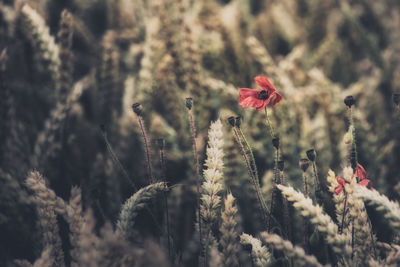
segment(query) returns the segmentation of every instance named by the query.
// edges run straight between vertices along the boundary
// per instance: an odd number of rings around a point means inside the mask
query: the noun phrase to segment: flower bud
[[[165,140],[162,138],[158,138],[160,139],[156,139],[156,142],[160,150],[163,150],[165,146]]]
[[[229,123],[233,128],[235,126],[236,122],[236,118],[232,116],[231,116],[227,119]]]
[[[277,162],[278,169],[281,171],[285,170],[284,169],[284,162],[285,161],[281,160]]]
[[[302,158],[304,159],[300,159],[299,162],[299,167],[303,170],[301,171],[306,172],[310,164],[310,161],[308,159]]]
[[[356,101],[355,100],[353,96],[346,96],[344,100],[344,102],[346,105],[347,106],[350,108],[351,108],[351,106],[355,104]]]
[[[316,151],[313,149],[309,149],[311,150],[306,151],[307,156],[310,161],[314,162],[316,158],[317,154],[316,156]]]
[[[239,128],[241,126],[242,118],[240,115],[236,117],[235,120],[235,126],[237,126]]]
[[[143,109],[141,104],[139,103],[134,103],[132,106],[133,111],[137,116],[141,116],[142,114]]]
[[[275,137],[272,139],[272,143],[275,148],[278,149],[280,144],[280,140],[279,137]]]
[[[393,96],[393,101],[398,107],[400,103],[400,93],[394,93]]]
[[[189,97],[190,98],[186,98],[185,100],[185,104],[188,110],[191,110],[193,106],[193,99]]]

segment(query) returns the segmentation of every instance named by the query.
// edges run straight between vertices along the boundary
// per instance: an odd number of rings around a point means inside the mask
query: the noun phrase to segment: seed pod
[[[231,116],[227,119],[229,123],[233,128],[235,126],[236,122],[236,118],[232,116]]]
[[[278,149],[280,144],[280,140],[279,137],[276,137],[272,139],[272,143],[275,148]]]
[[[310,161],[314,162],[316,158],[316,151],[313,149],[309,149],[311,150],[306,151],[307,156]]]
[[[237,126],[239,128],[241,126],[242,118],[240,115],[236,117],[235,120],[235,126]]]
[[[141,116],[142,114],[143,108],[141,104],[139,103],[134,103],[132,106],[133,111],[137,116]]]
[[[310,161],[308,159],[302,158],[304,159],[300,159],[299,162],[299,167],[303,170],[301,171],[306,172],[310,164]]]
[[[353,96],[346,96],[344,100],[344,102],[346,105],[347,106],[350,108],[353,104],[354,105],[356,101],[355,100]]]
[[[185,104],[188,110],[191,110],[193,106],[193,99],[189,97],[190,98],[186,98]]]

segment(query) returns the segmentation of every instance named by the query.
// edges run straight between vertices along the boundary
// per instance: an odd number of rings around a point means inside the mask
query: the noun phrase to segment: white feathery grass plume
[[[267,247],[263,246],[260,240],[248,234],[243,233],[240,237],[240,243],[243,245],[251,245],[251,257],[255,266],[258,267],[265,267],[269,265],[271,259],[271,255]]]
[[[166,191],[169,189],[164,182],[160,182],[151,184],[139,190],[128,199],[124,204],[120,213],[118,224],[118,227],[124,237],[128,240],[132,238],[134,234],[134,228],[135,220],[139,212],[156,194],[160,192]]]
[[[310,220],[325,237],[327,243],[331,245],[334,252],[340,255],[344,258],[348,258],[351,253],[351,249],[349,245],[349,241],[347,237],[338,233],[338,227],[327,214],[324,213],[322,208],[318,205],[313,205],[311,198],[306,198],[302,193],[298,192],[291,187],[281,185],[277,185],[277,188],[287,197],[288,201],[293,202],[293,206],[299,211],[301,215],[310,219]]]
[[[389,200],[386,196],[381,194],[375,190],[370,190],[362,186],[356,186],[355,191],[355,196],[367,202],[368,205],[375,206],[376,210],[380,211],[384,213],[384,217],[387,221],[395,230],[400,231],[400,208],[399,203]]]
[[[224,143],[223,138],[222,122],[219,119],[211,124],[208,134],[209,139],[206,153],[207,157],[205,165],[208,168],[204,170],[204,182],[202,183],[201,206],[200,208],[202,221],[209,227],[217,221],[220,203],[221,203],[221,199],[220,195],[223,189],[223,155],[224,157],[223,148]]]
[[[24,26],[24,32],[28,37],[32,43],[36,50],[38,59],[46,63],[51,74],[53,79],[56,81],[58,77],[59,73],[59,67],[60,63],[59,58],[59,47],[55,42],[54,37],[50,35],[50,31],[43,18],[32,8],[26,3],[22,8],[21,13],[23,18]]]
[[[291,242],[283,239],[279,236],[275,234],[270,234],[266,232],[262,232],[261,236],[265,242],[272,245],[274,249],[280,250],[284,252],[288,257],[293,257],[293,259],[298,266],[321,267],[323,266],[318,261],[315,256],[307,255],[304,250],[304,249],[298,246],[294,246]]]

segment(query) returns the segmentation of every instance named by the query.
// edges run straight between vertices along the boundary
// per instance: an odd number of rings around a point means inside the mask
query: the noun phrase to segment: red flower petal
[[[247,88],[241,88],[239,92],[239,105],[243,106],[244,107],[248,107],[259,108],[259,107],[264,105],[264,101],[262,99],[258,99],[258,96],[259,92],[260,91]]]
[[[273,95],[272,102],[272,106],[274,106],[279,103],[282,99],[282,95],[277,92],[276,91]]]
[[[271,96],[272,92],[276,91],[275,87],[272,84],[268,79],[267,77],[257,76],[254,79],[257,84],[263,89],[267,91]]]
[[[359,181],[361,181],[365,179],[366,179],[366,171],[362,165],[358,163],[357,168],[358,166],[357,170],[357,174]]]
[[[369,188],[367,189],[372,189],[372,182],[368,179],[362,179],[364,180],[360,180],[359,184],[362,186]]]
[[[338,181],[338,186],[335,187],[335,194],[339,195],[337,194],[339,194],[344,190],[345,186],[345,182],[342,178],[338,177],[336,177],[337,183]]]
[[[339,185],[335,187],[335,194],[338,195],[343,191],[344,187],[340,185]]]
[[[243,99],[248,97],[252,97],[257,98],[257,97],[259,93],[259,91],[253,89],[245,88],[240,88],[239,95],[239,102]]]

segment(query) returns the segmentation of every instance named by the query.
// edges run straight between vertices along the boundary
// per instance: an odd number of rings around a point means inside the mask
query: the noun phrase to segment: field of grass
[[[0,266],[101,266],[205,266],[400,266],[400,2],[396,0],[151,0],[1,0],[0,5]]]

